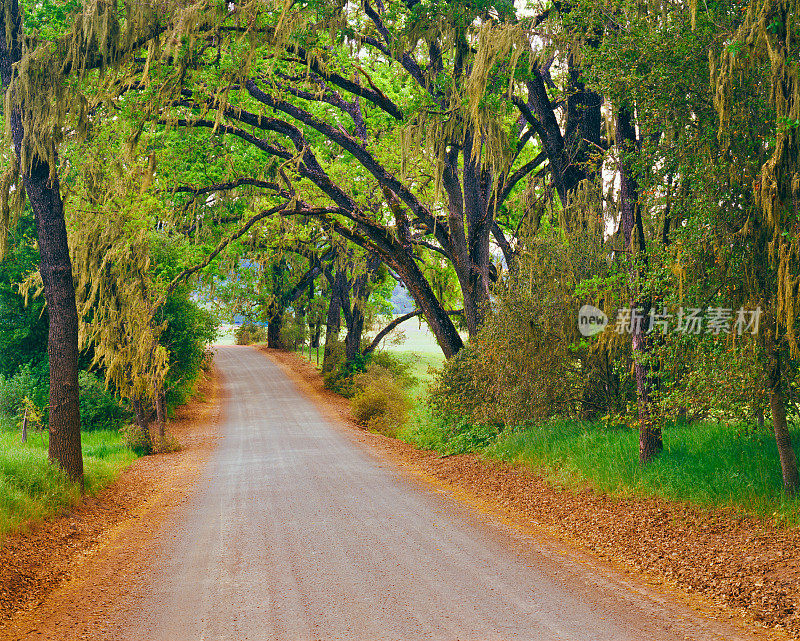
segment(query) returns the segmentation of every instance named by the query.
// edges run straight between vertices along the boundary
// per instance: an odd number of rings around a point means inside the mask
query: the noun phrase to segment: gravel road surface
[[[140,594],[125,634],[133,640],[268,639],[282,640],[512,640],[699,640],[747,638],[679,603],[549,543],[490,524],[485,516],[375,456],[349,438],[340,426],[332,426],[267,357],[251,348],[227,347],[216,351],[229,399],[219,445],[195,493],[157,540],[151,585]]]

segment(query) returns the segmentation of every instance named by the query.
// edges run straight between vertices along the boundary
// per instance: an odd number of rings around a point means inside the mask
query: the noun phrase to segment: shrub
[[[296,351],[300,345],[304,344],[307,338],[307,327],[305,317],[298,315],[291,311],[288,311],[284,313],[281,325],[281,343],[294,351]]]
[[[500,433],[500,426],[471,423],[461,418],[453,416],[443,416],[433,412],[428,408],[417,408],[409,425],[402,429],[398,435],[400,439],[412,444],[417,448],[436,451],[444,455],[460,454],[483,450],[497,441]]]
[[[248,345],[254,343],[266,342],[267,338],[265,329],[261,326],[250,323],[241,325],[234,330],[235,343],[238,345]]]
[[[79,374],[79,386],[80,390],[79,405],[82,429],[88,431],[103,429],[115,429],[131,419],[131,413],[122,403],[121,399],[107,389],[104,383],[93,373],[82,371]]]
[[[369,363],[380,366],[389,371],[398,383],[405,389],[409,389],[415,386],[419,383],[419,379],[412,374],[413,365],[412,361],[406,358],[401,358],[387,351],[374,351],[369,356]]]
[[[23,410],[26,397],[40,409],[46,408],[49,391],[49,381],[44,378],[29,365],[24,365],[17,373],[10,377],[5,377],[0,374],[0,413],[15,420]]]
[[[529,239],[516,270],[509,272],[497,283],[481,329],[459,353],[445,364],[431,391],[430,400],[436,412],[442,417],[452,415],[474,425],[516,425],[557,415],[572,415],[580,408],[587,383],[595,374],[586,370],[593,363],[587,341],[578,334],[577,311],[581,302],[574,294],[577,285],[595,274],[604,272],[601,238],[581,237],[562,238],[558,233],[553,232]]]
[[[375,364],[370,364],[364,372],[353,376],[353,386],[356,391],[351,400],[351,408],[358,423],[372,430],[394,437],[406,421],[410,407],[410,403],[404,390],[390,370]]]
[[[218,320],[207,310],[191,299],[188,289],[179,288],[168,298],[164,309],[165,313],[166,326],[158,341],[169,350],[169,370],[165,381],[166,401],[169,409],[185,402],[194,392],[197,380],[201,372],[206,350],[216,337],[218,328]]]
[[[359,391],[355,384],[355,375],[365,372],[370,357],[357,354],[355,358],[349,361],[340,360],[330,371],[323,375],[323,380],[325,388],[347,398],[351,398]]]
[[[418,383],[418,379],[411,373],[412,365],[410,361],[399,358],[387,352],[381,351],[372,352],[367,355],[357,354],[355,358],[348,362],[343,361],[343,348],[339,351],[340,344],[336,344],[330,360],[337,358],[338,362],[331,370],[323,374],[324,387],[346,398],[351,398],[362,390],[364,383],[359,383],[357,377],[368,370],[372,366],[380,368],[393,378],[396,385],[405,390],[409,389]]]

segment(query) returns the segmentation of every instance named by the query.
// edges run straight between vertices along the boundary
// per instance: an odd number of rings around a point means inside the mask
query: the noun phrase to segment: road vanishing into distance
[[[587,563],[554,543],[492,524],[483,514],[366,450],[338,426],[331,425],[273,362],[256,350],[243,347],[218,347],[216,361],[223,374],[228,397],[218,449],[176,521],[153,544],[162,548],[161,559],[124,630],[131,640],[368,640],[590,640],[670,641],[749,638],[593,563]]]

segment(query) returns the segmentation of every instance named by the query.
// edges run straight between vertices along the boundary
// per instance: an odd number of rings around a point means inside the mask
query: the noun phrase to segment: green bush
[[[602,247],[602,237],[587,233],[563,238],[560,232],[553,231],[528,239],[516,270],[507,272],[497,283],[481,329],[459,353],[445,364],[431,391],[430,399],[436,411],[443,417],[451,415],[473,425],[518,425],[555,416],[572,416],[583,410],[582,401],[587,386],[599,373],[589,368],[594,365],[588,342],[578,333],[577,312],[583,301],[573,294],[580,283],[607,268]]]
[[[495,426],[483,424],[473,424],[453,416],[445,417],[432,411],[428,408],[418,409],[409,424],[398,433],[398,438],[411,444],[418,448],[436,451],[444,455],[460,454],[480,451],[496,442],[500,434],[500,426]]]
[[[329,371],[323,375],[323,380],[325,388],[347,398],[351,398],[359,391],[355,384],[355,376],[365,371],[370,358],[359,354],[353,359],[349,361],[343,361],[344,350],[342,345],[342,359]]]
[[[49,381],[41,376],[40,372],[35,371],[30,365],[26,364],[16,373],[10,377],[6,377],[0,374],[0,414],[13,419],[17,418],[23,410],[25,397],[29,399],[39,408],[46,408],[49,391]]]
[[[243,324],[235,329],[234,332],[235,343],[238,345],[249,345],[249,344],[266,342],[267,338],[265,329],[261,326],[253,324]]]
[[[387,351],[373,351],[369,357],[369,362],[374,365],[379,366],[389,371],[397,382],[405,389],[409,389],[415,386],[419,383],[419,379],[413,374],[414,363],[409,359],[400,357]]]
[[[405,390],[391,371],[377,364],[370,364],[364,372],[353,376],[353,385],[355,392],[351,400],[351,408],[358,423],[372,430],[394,437],[407,419],[410,404]]]
[[[378,367],[389,373],[397,385],[405,391],[417,384],[418,380],[412,373],[413,363],[384,351],[374,351],[367,355],[357,354],[355,358],[350,361],[343,361],[343,345],[337,344],[332,352],[331,362],[336,358],[337,362],[328,373],[323,370],[323,379],[325,388],[347,398],[351,398],[363,389],[363,384],[359,384],[356,379],[359,375],[365,373],[370,366]],[[341,346],[341,352],[337,349]]]
[[[104,383],[93,373],[82,371],[79,374],[79,385],[80,389],[79,402],[82,429],[89,431],[103,429],[117,429],[131,419],[131,413],[122,403],[121,399],[107,389]]]
[[[165,307],[166,327],[158,341],[169,350],[169,370],[165,383],[167,407],[171,408],[186,402],[194,393],[197,381],[203,368],[207,348],[216,338],[218,327],[218,321],[213,314],[193,301],[187,288],[179,288],[167,300]]]
[[[304,317],[297,315],[292,311],[288,311],[284,313],[281,325],[281,343],[295,352],[300,345],[304,344],[307,338],[307,325]]]

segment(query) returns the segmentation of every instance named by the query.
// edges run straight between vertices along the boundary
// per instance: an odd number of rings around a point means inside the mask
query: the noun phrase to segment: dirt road
[[[150,584],[140,595],[123,633],[129,639],[305,639],[527,639],[612,640],[745,638],[678,605],[674,605],[533,540],[508,542],[513,535],[487,526],[480,517],[370,455],[331,426],[273,363],[256,351],[244,348],[219,348],[216,360],[224,375],[230,399],[221,442],[196,495],[162,534]]]
[[[275,363],[252,348],[218,348],[216,352],[228,399],[217,447],[192,485],[159,502],[165,509],[143,510],[134,525],[125,525],[83,563],[73,578],[0,631],[2,639],[101,639],[195,641],[202,639],[307,640],[513,640],[728,640],[760,638],[689,608],[682,602],[547,538],[509,525],[358,443],[344,426],[327,421]]]

